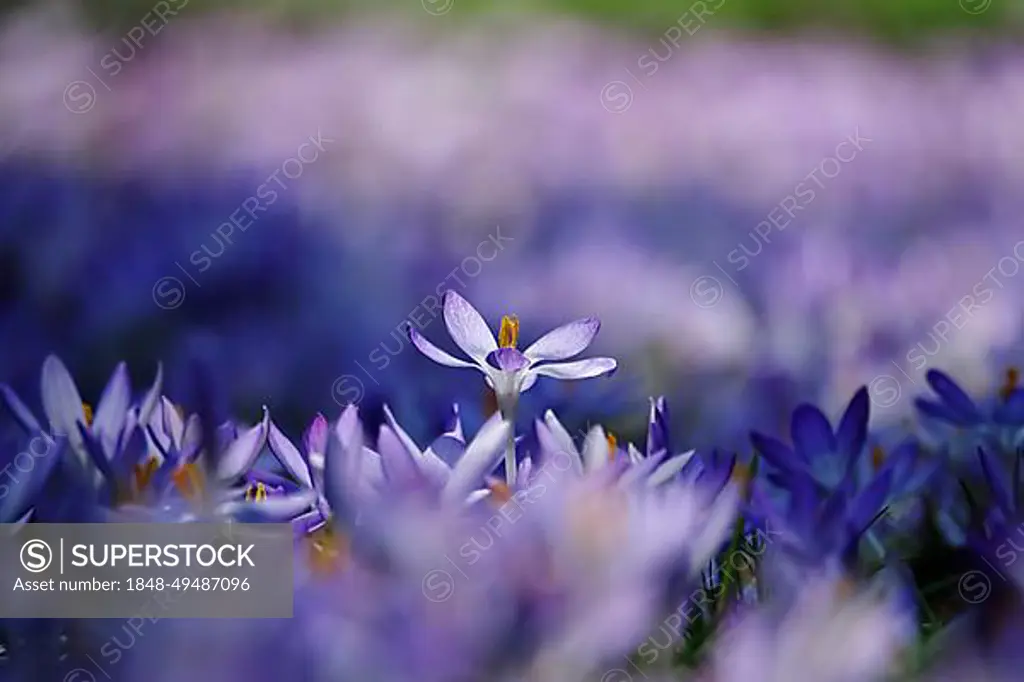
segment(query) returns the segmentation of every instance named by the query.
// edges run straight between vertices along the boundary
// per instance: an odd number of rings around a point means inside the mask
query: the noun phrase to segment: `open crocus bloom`
[[[611,374],[618,367],[615,359],[603,357],[568,362],[564,361],[576,356],[588,347],[598,332],[601,323],[595,318],[584,318],[559,327],[544,335],[524,351],[517,350],[519,321],[511,315],[503,318],[498,341],[494,337],[485,320],[473,306],[458,294],[449,289],[444,298],[443,317],[451,338],[470,357],[469,361],[456,358],[432,344],[413,328],[409,330],[410,340],[424,355],[440,364],[452,367],[476,368],[483,373],[488,384],[495,392],[500,410],[507,414],[514,408],[518,395],[532,387],[539,376],[568,380],[585,379]]]

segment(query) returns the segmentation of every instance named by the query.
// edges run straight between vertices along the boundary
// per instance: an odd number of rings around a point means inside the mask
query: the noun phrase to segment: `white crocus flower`
[[[424,355],[442,365],[477,369],[483,373],[487,383],[495,392],[499,409],[506,420],[513,421],[519,395],[532,387],[540,375],[565,380],[585,379],[612,374],[618,365],[613,358],[602,357],[566,362],[584,351],[590,344],[601,326],[596,318],[586,318],[566,324],[547,333],[522,352],[517,349],[519,322],[514,316],[504,316],[497,341],[481,314],[469,302],[450,289],[444,296],[443,317],[451,338],[470,359],[464,360],[455,357],[435,346],[413,328],[409,329],[410,340]],[[506,444],[506,473],[509,484],[514,484],[516,469],[514,440]]]

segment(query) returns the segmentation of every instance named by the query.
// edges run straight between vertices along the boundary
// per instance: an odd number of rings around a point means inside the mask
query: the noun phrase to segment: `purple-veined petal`
[[[451,474],[442,492],[442,500],[449,502],[457,502],[463,499],[483,481],[487,475],[493,471],[504,452],[504,448],[511,433],[511,424],[503,419],[499,414],[495,414],[487,421],[469,444],[463,456],[452,470]]]
[[[611,358],[600,357],[565,363],[556,363],[530,368],[529,374],[544,376],[562,380],[575,380],[591,378],[612,374],[617,368],[617,361]]]
[[[307,488],[314,488],[309,470],[300,452],[280,430],[272,420],[269,425],[268,442],[270,449],[287,471],[301,484]]]
[[[589,346],[600,329],[600,321],[594,317],[588,317],[568,323],[553,330],[544,335],[525,350],[523,354],[532,362],[567,360],[579,354]]]
[[[14,391],[7,384],[0,384],[0,396],[12,414],[12,415],[29,434],[34,434],[42,430],[38,421],[26,405],[20,399]]]
[[[443,315],[446,326],[452,339],[461,350],[478,363],[483,363],[489,353],[498,348],[498,344],[486,322],[477,310],[467,301],[457,293],[449,289],[444,295]]]
[[[521,394],[526,392],[536,384],[538,377],[539,376],[535,373],[527,371],[522,378],[519,388],[519,393]]]
[[[65,435],[76,451],[83,456],[81,435],[76,424],[85,423],[83,402],[74,381],[64,364],[53,354],[45,359],[42,369],[42,377],[41,394],[44,411],[55,435]]]
[[[131,401],[131,384],[126,364],[122,362],[117,365],[102,394],[97,406],[92,426],[92,430],[100,440],[107,452],[108,456],[112,455],[113,445],[124,427]]]
[[[530,363],[524,354],[513,348],[500,348],[488,354],[486,360],[489,366],[508,373],[517,372],[527,367]]]
[[[266,444],[269,427],[269,411],[264,407],[264,416],[260,423],[237,437],[220,457],[217,463],[217,478],[226,481],[235,479],[246,473],[258,457]]]
[[[474,363],[468,362],[455,357],[431,343],[414,328],[409,327],[409,337],[412,344],[424,355],[435,362],[445,366],[459,368],[469,368],[478,367]]]

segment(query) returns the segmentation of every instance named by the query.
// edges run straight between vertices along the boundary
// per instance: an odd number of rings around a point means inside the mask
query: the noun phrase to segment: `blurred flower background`
[[[3,358],[0,373],[17,386],[31,386],[43,356],[57,351],[93,396],[118,358],[145,377],[198,342],[208,346],[237,405],[248,413],[267,402],[294,427],[301,416],[355,400],[376,404],[386,399],[416,412],[444,397],[478,401],[476,381],[454,379],[411,355],[401,325],[427,327],[437,319],[437,293],[451,287],[472,298],[492,320],[508,312],[527,320],[524,339],[559,320],[593,314],[605,321],[599,350],[630,358],[614,381],[577,419],[621,417],[640,427],[647,395],[666,392],[686,407],[689,440],[718,442],[736,429],[732,417],[770,427],[792,406],[785,387],[837,409],[855,386],[875,380],[883,419],[905,414],[927,368],[950,367],[970,386],[994,381],[990,359],[1009,360],[1021,332],[1018,182],[1022,175],[1022,57],[1011,42],[1024,17],[1019,3],[984,0],[820,3],[707,0],[691,3],[572,1],[502,4],[471,0],[372,3],[310,2],[246,4],[141,0],[89,4],[18,3],[5,13],[0,68]]]
[[[1017,47],[1024,16],[1020,0],[633,0],[540,0],[504,3],[487,0],[259,0],[104,0],[90,3],[5,2],[0,40],[0,377],[37,405],[39,368],[50,352],[65,360],[87,402],[95,402],[116,362],[126,360],[135,385],[148,385],[163,361],[169,394],[185,390],[184,362],[198,354],[210,361],[236,415],[253,424],[266,404],[285,432],[298,433],[318,411],[335,419],[344,405],[358,403],[364,419],[381,424],[387,403],[419,443],[440,434],[453,401],[473,433],[490,413],[478,374],[435,366],[411,348],[408,327],[444,344],[439,301],[449,288],[472,300],[495,329],[502,315],[518,315],[526,344],[565,320],[597,315],[603,324],[592,353],[618,358],[617,374],[579,386],[543,378],[523,397],[522,424],[552,406],[571,432],[599,421],[642,443],[650,395],[666,395],[673,406],[675,438],[688,448],[721,445],[749,451],[748,429],[779,433],[797,402],[811,400],[836,415],[859,385],[868,385],[874,427],[895,424],[912,413],[929,369],[948,369],[964,387],[981,392],[1001,384],[1005,368],[1019,362],[1024,322],[1024,194],[1024,52]]]

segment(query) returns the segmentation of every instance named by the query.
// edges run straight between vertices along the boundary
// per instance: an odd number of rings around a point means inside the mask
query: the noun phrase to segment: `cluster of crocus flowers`
[[[12,523],[137,520],[167,522],[222,520],[292,524],[296,541],[299,639],[279,663],[303,666],[310,679],[468,680],[472,679],[611,680],[638,661],[685,663],[714,680],[876,680],[903,667],[918,624],[930,633],[939,627],[916,577],[897,551],[920,535],[916,517],[900,511],[915,500],[946,505],[933,519],[991,566],[1005,559],[1017,524],[1024,523],[1020,396],[1014,373],[994,398],[976,403],[942,372],[928,374],[936,398],[917,402],[926,424],[958,427],[956,447],[938,448],[909,434],[870,433],[870,393],[859,389],[836,420],[809,403],[794,408],[787,440],[752,431],[750,455],[719,450],[676,449],[666,399],[651,399],[645,443],[630,443],[597,424],[575,438],[551,409],[522,434],[513,425],[519,397],[542,377],[575,381],[613,373],[613,358],[574,359],[593,341],[600,324],[590,317],[559,327],[520,352],[518,319],[505,316],[495,339],[480,312],[451,291],[444,299],[444,319],[451,337],[471,360],[455,358],[410,330],[413,343],[429,358],[446,366],[478,369],[497,398],[498,410],[472,433],[454,404],[448,425],[431,440],[417,442],[388,405],[380,429],[371,434],[356,405],[346,406],[334,420],[317,414],[299,440],[288,437],[265,406],[255,422],[221,421],[208,411],[190,412],[163,394],[162,369],[148,389],[134,390],[124,364],[118,365],[94,407],[84,401],[68,369],[55,357],[46,358],[41,377],[42,421],[10,387],[0,386],[2,402],[28,437],[41,439],[53,452],[0,502],[0,521]],[[973,467],[957,453],[965,438],[973,445]],[[189,630],[183,636],[217,639],[217,631]],[[275,664],[249,672],[247,680],[278,670]],[[251,638],[284,636],[252,626]],[[648,680],[668,670],[659,671],[636,668]],[[849,641],[842,655],[820,656]],[[1019,571],[1006,580],[1019,590]],[[948,496],[959,485],[963,498]]]

